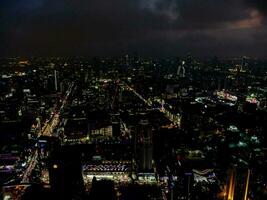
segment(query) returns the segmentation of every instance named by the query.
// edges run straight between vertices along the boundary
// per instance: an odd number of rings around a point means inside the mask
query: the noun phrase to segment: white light
[[[12,200],[12,197],[9,195],[5,195],[3,200]]]

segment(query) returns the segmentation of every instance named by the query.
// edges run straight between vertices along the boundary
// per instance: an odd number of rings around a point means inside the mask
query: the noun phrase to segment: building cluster
[[[0,59],[0,66],[4,69],[0,73],[0,185],[2,189],[1,196],[5,199],[46,199],[50,198],[63,199],[145,199],[149,200],[162,199],[166,200],[191,199],[265,199],[267,194],[267,176],[266,172],[267,150],[266,122],[267,118],[267,81],[266,70],[267,62],[245,57],[237,59],[219,61],[217,57],[206,61],[198,60],[189,55],[184,58],[152,59],[126,55],[122,57],[106,58],[12,58]]]

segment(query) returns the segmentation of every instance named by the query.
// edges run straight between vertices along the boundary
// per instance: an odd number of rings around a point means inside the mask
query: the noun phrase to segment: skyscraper
[[[152,169],[153,146],[152,143],[152,128],[149,124],[147,120],[141,120],[139,123],[138,132],[140,152],[139,162],[140,164],[139,166],[141,171],[151,171]]]
[[[55,91],[59,90],[58,89],[58,76],[57,78],[58,74],[57,70],[54,70],[54,77],[55,87]]]
[[[185,61],[181,61],[183,62],[178,66],[177,71],[177,77],[185,77]]]
[[[82,196],[85,190],[82,175],[81,156],[79,152],[74,148],[61,148],[58,152],[53,154],[50,159],[49,166],[49,175],[51,190],[56,199],[74,199],[74,196]]]

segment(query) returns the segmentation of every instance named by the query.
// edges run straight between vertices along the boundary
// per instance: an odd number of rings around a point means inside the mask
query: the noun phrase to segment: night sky
[[[0,56],[9,56],[24,55],[31,56],[71,56],[75,55],[98,56],[110,56],[136,53],[146,56],[177,56],[189,53],[197,57],[205,57],[212,56],[229,57],[240,56],[267,57],[267,0],[262,0],[0,0]]]

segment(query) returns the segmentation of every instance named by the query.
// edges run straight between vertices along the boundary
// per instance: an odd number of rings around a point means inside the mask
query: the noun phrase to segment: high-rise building
[[[185,61],[182,61],[181,65],[180,63],[177,69],[177,77],[185,77]]]
[[[140,149],[139,150],[140,154],[139,161],[140,164],[139,165],[141,171],[151,171],[152,169],[153,148],[152,139],[152,128],[150,124],[149,124],[147,120],[141,120],[139,123],[138,131],[139,145]]]
[[[116,137],[119,137],[120,135],[120,123],[117,121],[113,121],[112,124],[112,135]]]
[[[49,178],[52,192],[55,199],[64,199],[68,200],[74,199],[73,197],[78,195],[82,196],[85,189],[84,186],[82,175],[81,156],[76,150],[71,148],[67,149],[61,149],[57,152],[53,154],[50,158],[49,167]]]
[[[54,77],[55,87],[55,91],[59,90],[58,89],[58,74],[57,70],[54,70]]]

